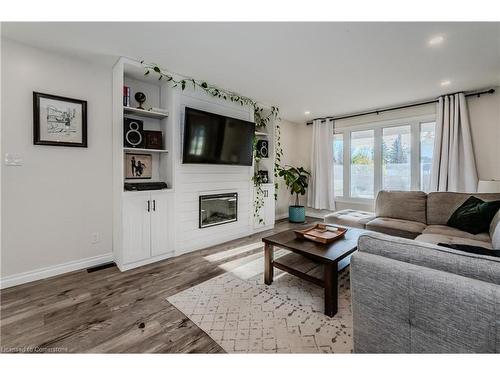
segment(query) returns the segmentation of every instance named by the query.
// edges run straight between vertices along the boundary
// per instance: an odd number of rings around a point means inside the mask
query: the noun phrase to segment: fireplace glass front
[[[203,228],[237,221],[237,201],[238,197],[237,193],[229,193],[227,194],[201,195],[199,199],[199,228]]]

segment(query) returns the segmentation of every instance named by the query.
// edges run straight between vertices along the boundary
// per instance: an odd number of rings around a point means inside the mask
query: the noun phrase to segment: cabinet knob
[[[147,203],[147,211],[150,212],[150,200],[148,200]]]
[[[153,200],[153,211],[156,211],[156,200]]]

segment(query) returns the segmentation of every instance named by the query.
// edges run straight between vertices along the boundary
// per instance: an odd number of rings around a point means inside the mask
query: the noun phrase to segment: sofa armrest
[[[390,236],[379,233],[370,232],[360,236],[358,243],[358,251],[381,256],[399,261],[433,269],[453,273],[462,276],[499,285],[500,285],[500,258],[493,257],[468,253],[418,241]]]
[[[356,252],[351,258],[351,292],[352,300],[354,352],[360,353],[500,353],[500,330],[497,325],[500,320],[500,286],[493,284],[430,268],[419,266],[364,252]]]

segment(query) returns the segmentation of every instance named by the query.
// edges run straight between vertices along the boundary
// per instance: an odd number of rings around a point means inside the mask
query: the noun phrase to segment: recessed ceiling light
[[[310,115],[311,112],[310,111],[306,111],[305,110],[304,115]]]
[[[440,82],[440,85],[443,86],[447,86],[451,84],[451,81],[449,80],[444,80]]]
[[[434,46],[439,45],[444,41],[444,36],[440,35],[438,35],[431,38],[428,43],[430,46]]]

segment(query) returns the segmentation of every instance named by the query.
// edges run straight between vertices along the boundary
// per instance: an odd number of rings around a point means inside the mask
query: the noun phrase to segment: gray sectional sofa
[[[470,254],[422,242],[375,233],[360,236],[357,251],[351,259],[351,295],[352,301],[354,352],[359,353],[500,353],[500,258]]]
[[[372,231],[360,237],[357,251],[351,259],[351,282],[354,336],[354,351],[360,353],[462,353],[466,352],[487,353],[500,353],[500,258],[487,255],[477,255],[436,245],[439,243],[465,244],[484,247],[488,249],[500,249],[500,210],[495,216],[488,232],[475,235],[446,226],[447,219],[471,194],[483,200],[500,200],[500,194],[426,193],[420,192],[391,192],[383,191],[377,196],[375,213],[338,212],[325,218],[326,222],[363,227]]]
[[[495,225],[489,226],[491,231],[475,235],[447,226],[446,223],[453,212],[472,195],[486,201],[500,200],[500,193],[473,193],[434,192],[428,194],[418,191],[380,191],[376,198],[375,213],[351,210],[345,210],[333,213],[325,217],[325,222],[335,224],[361,228],[396,236],[434,244],[443,243],[465,244],[493,249],[493,234],[500,237],[500,231],[498,231],[498,220],[494,220]],[[496,249],[500,249],[500,238],[496,239]]]

